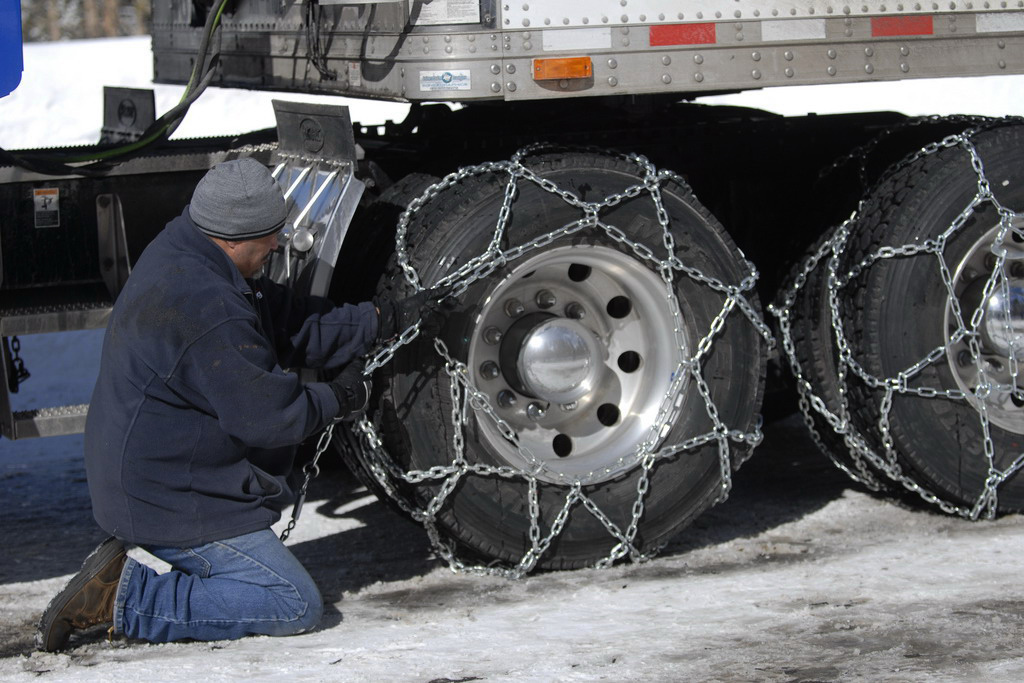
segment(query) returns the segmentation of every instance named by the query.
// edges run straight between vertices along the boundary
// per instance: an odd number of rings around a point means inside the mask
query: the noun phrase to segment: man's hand
[[[392,339],[419,321],[421,334],[436,338],[444,322],[443,307],[442,300],[451,289],[450,285],[423,290],[409,297],[396,301],[386,294],[373,300],[379,312],[379,325],[377,339],[378,343]]]
[[[365,360],[357,358],[346,365],[339,375],[327,384],[336,395],[339,405],[339,411],[335,419],[343,420],[351,419],[365,410],[368,402],[370,390],[370,383],[369,378],[364,376]]]

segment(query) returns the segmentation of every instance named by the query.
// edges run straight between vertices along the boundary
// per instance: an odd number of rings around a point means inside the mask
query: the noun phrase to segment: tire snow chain
[[[838,264],[848,245],[854,225],[861,216],[871,191],[866,192],[855,211],[841,224],[831,229],[831,234],[816,252],[807,257],[790,287],[781,294],[780,303],[767,308],[778,321],[784,351],[797,384],[800,410],[814,441],[842,472],[874,491],[884,488],[876,473],[880,473],[943,512],[973,520],[994,518],[998,508],[998,487],[1024,466],[1024,452],[1002,471],[994,466],[994,446],[984,397],[995,389],[1012,390],[1019,384],[1015,344],[1011,341],[1008,363],[1011,382],[1006,386],[994,384],[987,378],[976,336],[984,312],[980,305],[965,323],[944,248],[982,205],[992,204],[1001,218],[991,249],[996,258],[981,299],[986,301],[997,286],[1009,301],[1006,250],[1002,245],[1012,231],[1021,232],[1011,222],[1024,216],[1004,207],[993,194],[982,159],[973,141],[977,134],[1002,123],[1024,120],[1008,117],[1004,119],[972,119],[972,127],[921,148],[893,166],[888,175],[944,149],[958,147],[966,152],[977,179],[977,192],[941,235],[917,244],[879,247],[842,274]],[[944,343],[894,377],[880,378],[869,374],[853,355],[842,322],[840,291],[878,261],[898,257],[914,257],[923,255],[935,256],[947,294],[947,307],[953,312],[957,327]],[[982,452],[988,472],[983,488],[971,506],[958,505],[937,495],[907,475],[899,463],[890,429],[890,414],[895,393],[966,402],[975,409],[983,435]],[[837,383],[840,399],[837,413],[831,412],[823,398],[815,393],[798,359],[792,333],[792,313],[799,291],[806,285],[809,275],[818,267],[826,268],[832,335],[838,355]],[[940,362],[949,346],[968,338],[972,359],[982,379],[973,396],[962,390],[909,386],[910,380],[930,366]],[[883,391],[877,428],[884,449],[879,454],[852,421],[846,381],[851,373],[871,388]],[[824,419],[849,449],[855,472],[835,458],[816,431],[811,410]],[[1007,339],[1014,339],[1008,319],[1003,322]]]
[[[487,396],[472,384],[465,364],[451,357],[443,342],[435,338],[434,347],[450,380],[453,434],[450,463],[425,470],[402,471],[388,455],[375,425],[366,415],[353,426],[362,437],[367,468],[382,488],[407,515],[424,526],[433,549],[452,571],[517,579],[529,573],[562,530],[573,508],[579,503],[600,522],[617,543],[594,567],[607,567],[627,555],[633,561],[645,561],[656,555],[660,547],[643,554],[635,543],[653,468],[658,461],[712,442],[717,442],[722,480],[716,503],[725,500],[731,488],[733,466],[731,442],[747,444],[751,450],[763,440],[759,422],[752,433],[730,428],[721,421],[700,367],[730,315],[743,315],[772,347],[775,342],[770,330],[746,296],[753,289],[759,274],[749,260],[741,260],[747,275],[735,286],[708,276],[676,255],[675,243],[660,192],[664,182],[686,183],[675,172],[659,171],[645,158],[636,154],[622,156],[636,165],[642,181],[599,202],[586,202],[530,169],[524,162],[528,157],[552,148],[545,145],[533,145],[519,150],[509,161],[491,162],[459,169],[428,188],[400,215],[396,235],[397,261],[408,284],[416,291],[424,289],[407,251],[407,232],[412,218],[435,197],[467,179],[489,173],[508,176],[493,237],[485,251],[431,286],[452,286],[451,296],[460,297],[470,285],[530,252],[584,229],[599,230],[647,263],[662,277],[681,350],[681,311],[672,283],[678,273],[723,294],[726,300],[691,357],[681,361],[647,438],[618,462],[633,462],[642,469],[628,527],[622,531],[586,493],[584,486],[602,472],[571,478],[561,474],[567,491],[564,500],[547,531],[542,530],[538,473],[545,465],[520,444],[516,431],[496,413]],[[529,547],[515,566],[469,566],[457,556],[455,544],[444,537],[436,519],[439,512],[462,478],[473,476],[519,479],[527,483],[530,520]],[[504,252],[500,247],[516,199],[518,182],[532,183],[583,212],[582,218]],[[621,230],[598,219],[599,211],[646,193],[652,198],[662,230],[663,259],[650,247],[632,240]],[[491,420],[532,466],[532,470],[467,462],[463,432],[471,419]],[[714,426],[713,430],[678,443],[658,445],[669,431],[687,374],[692,377]],[[365,369],[367,376],[392,360],[398,349],[414,340],[420,333],[419,321],[391,343],[374,351]],[[422,509],[399,490],[398,484],[440,483],[439,489]]]

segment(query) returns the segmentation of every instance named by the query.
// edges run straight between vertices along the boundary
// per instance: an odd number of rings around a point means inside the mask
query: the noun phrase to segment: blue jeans
[[[309,574],[272,531],[268,529],[191,548],[145,547],[147,551],[172,565],[172,571],[160,574],[129,557],[122,573],[114,610],[114,632],[154,642],[166,642],[183,639],[204,640],[236,639],[251,634],[280,636],[296,634],[313,629],[321,619],[323,607],[319,591]]]

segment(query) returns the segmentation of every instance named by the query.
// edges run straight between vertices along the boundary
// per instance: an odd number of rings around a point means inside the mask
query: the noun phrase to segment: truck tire
[[[840,390],[838,353],[834,341],[833,317],[830,305],[828,285],[828,264],[832,255],[827,246],[835,231],[829,231],[818,240],[792,269],[780,291],[787,294],[795,288],[788,306],[792,347],[790,361],[794,374],[807,383],[797,385],[800,411],[816,445],[841,470],[854,480],[873,490],[891,490],[893,483],[866,459],[851,452],[842,434],[833,425],[812,403],[812,397],[817,397],[832,415],[841,418],[844,399]],[[821,254],[812,270],[805,272],[805,266]],[[794,287],[800,279],[799,288]],[[788,302],[780,302],[780,307]]]
[[[1001,218],[992,202],[980,203],[971,214],[965,211],[979,191],[979,178],[967,149],[962,144],[924,155],[891,174],[869,198],[854,229],[842,272],[849,272],[885,246],[894,250],[865,268],[844,288],[844,324],[853,359],[874,379],[895,379],[937,350],[945,351],[909,378],[907,387],[940,392],[938,397],[896,391],[887,415],[882,410],[884,389],[862,381],[850,382],[851,396],[860,429],[881,453],[886,453],[885,419],[896,460],[910,481],[903,483],[913,490],[915,485],[949,503],[977,511],[990,469],[986,457],[981,405],[987,412],[995,470],[1005,470],[1020,456],[1024,430],[1022,377],[1016,377],[1016,391],[1006,388],[1014,384],[1009,353],[1024,361],[1024,244],[1024,126],[1016,125],[991,129],[973,136],[973,143],[995,198],[1015,215],[1003,245],[1009,250],[1004,272],[1010,297],[985,298],[982,291],[994,268],[993,246]],[[910,253],[950,230],[942,253],[967,329],[976,310],[985,311],[977,331],[981,363],[973,362],[967,338],[958,342],[952,339],[959,326],[935,253]],[[1013,474],[998,487],[998,510],[1024,510],[1024,477]],[[990,379],[988,397],[976,396],[982,363]],[[965,217],[959,230],[949,229]],[[1001,311],[1009,310],[1009,327]]]
[[[602,210],[600,219],[621,229],[622,241],[595,227],[560,236],[472,282],[448,317],[439,337],[454,360],[465,363],[467,377],[534,456],[533,462],[494,421],[472,410],[461,434],[454,428],[451,381],[432,339],[417,337],[377,374],[384,386],[374,417],[394,468],[422,473],[452,465],[460,441],[464,441],[465,462],[506,469],[505,475],[460,476],[447,496],[435,498],[450,481],[427,477],[421,484],[401,486],[409,507],[423,510],[434,505],[438,530],[465,556],[484,562],[518,562],[531,547],[531,534],[546,537],[560,518],[565,523],[537,564],[545,568],[576,568],[608,557],[620,543],[608,525],[623,533],[635,526],[634,547],[644,553],[654,550],[720,497],[727,474],[750,454],[750,441],[712,440],[655,460],[648,473],[631,455],[647,437],[661,446],[712,433],[716,425],[708,410],[712,404],[722,425],[737,434],[754,432],[762,394],[766,341],[738,308],[729,313],[700,364],[710,404],[700,395],[699,383],[688,371],[664,434],[647,435],[669,386],[677,357],[691,357],[725,304],[725,295],[694,278],[675,271],[672,280],[683,328],[675,337],[665,282],[635,250],[641,244],[665,254],[662,228],[653,202],[646,193]],[[488,248],[505,195],[506,175],[485,173],[462,179],[426,203],[410,221],[407,256],[425,287],[433,284]],[[682,184],[672,181],[661,188],[680,260],[722,283],[737,284],[749,275],[740,254],[722,228]],[[599,201],[640,183],[635,162],[597,153],[567,153],[533,158],[528,166],[540,177],[588,202]],[[521,180],[501,248],[523,245],[583,217],[556,192]],[[399,298],[413,292],[394,260],[379,289]],[[570,497],[575,483],[590,503]],[[731,448],[724,473],[719,448]],[[532,356],[533,342],[553,345]],[[573,351],[563,354],[565,339],[571,340]],[[531,529],[532,507],[540,526]]]

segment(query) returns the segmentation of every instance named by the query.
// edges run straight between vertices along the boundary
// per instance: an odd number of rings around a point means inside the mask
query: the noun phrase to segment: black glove
[[[339,375],[327,384],[334,392],[339,404],[339,411],[335,419],[343,420],[349,419],[364,411],[368,402],[370,390],[370,383],[369,378],[364,376],[365,361],[361,359],[355,359],[345,366]]]
[[[396,301],[386,294],[372,300],[379,312],[378,343],[392,339],[419,321],[421,333],[429,337],[437,337],[444,322],[443,308],[451,308],[451,303],[441,301],[451,289],[450,285],[423,290],[406,298]]]

